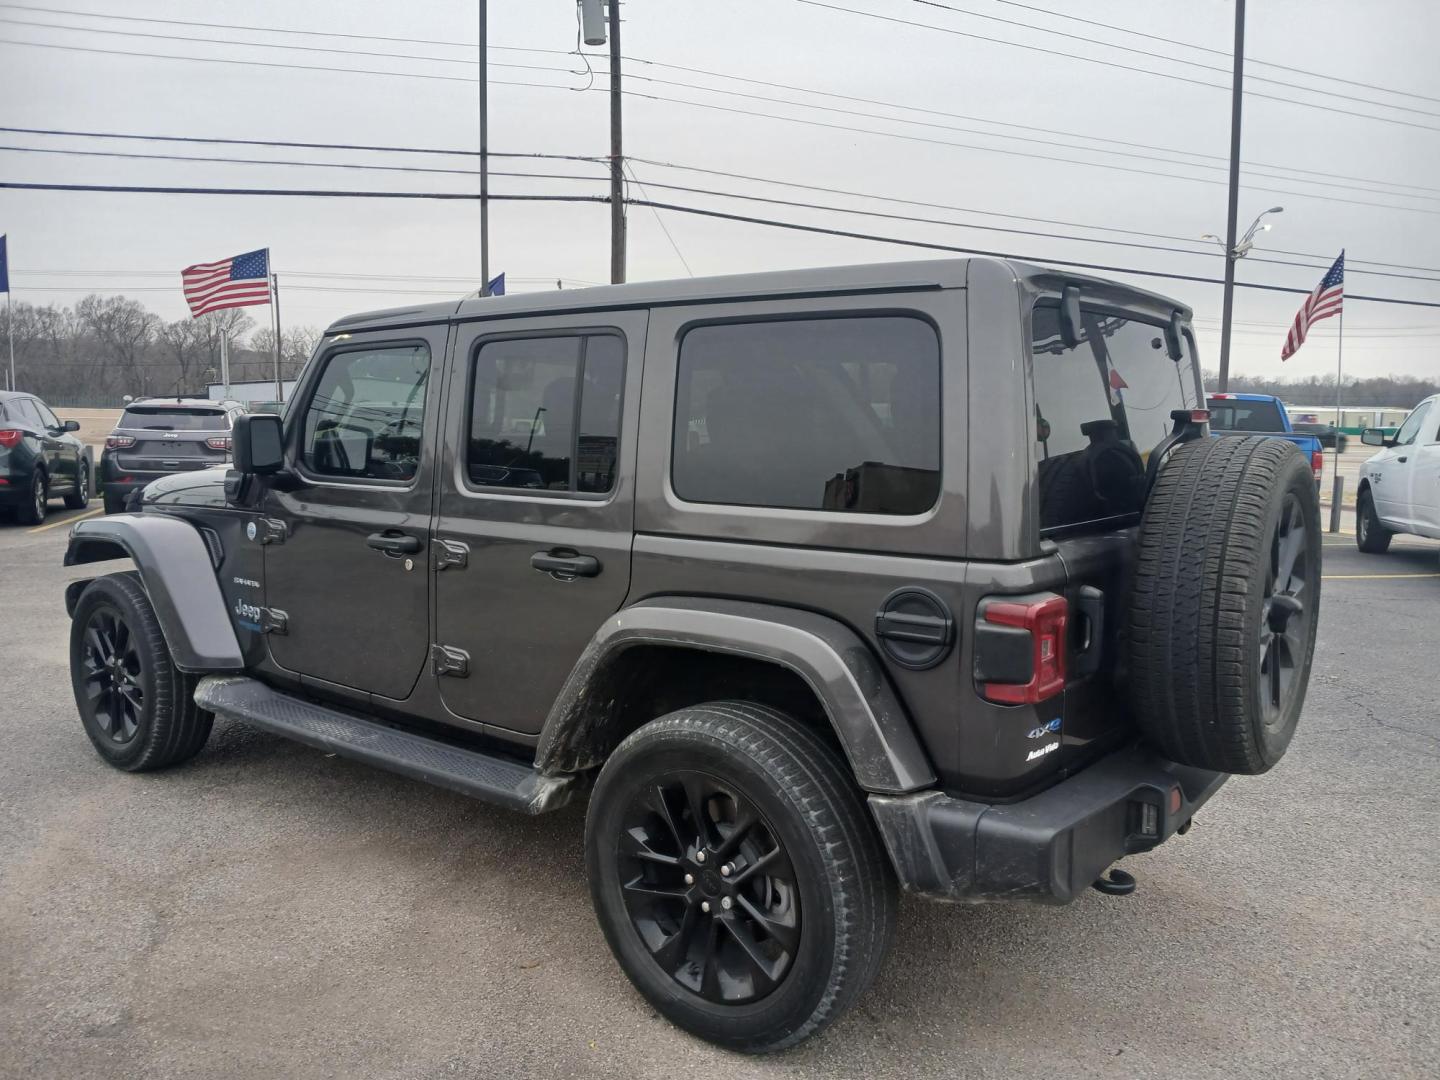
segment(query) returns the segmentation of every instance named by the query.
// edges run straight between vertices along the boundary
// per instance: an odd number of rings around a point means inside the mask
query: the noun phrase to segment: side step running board
[[[228,719],[237,720],[317,748],[529,814],[554,810],[569,801],[574,789],[573,777],[544,777],[531,766],[396,729],[285,694],[249,677],[213,675],[201,679],[193,696],[200,707]]]

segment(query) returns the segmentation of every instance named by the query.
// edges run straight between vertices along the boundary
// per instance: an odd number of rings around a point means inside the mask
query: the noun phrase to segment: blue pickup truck
[[[1316,483],[1320,483],[1323,460],[1323,447],[1319,438],[1312,434],[1295,431],[1284,405],[1278,398],[1267,395],[1239,393],[1215,393],[1208,396],[1212,433],[1220,435],[1245,435],[1258,434],[1282,438],[1295,443],[1308,457]]]

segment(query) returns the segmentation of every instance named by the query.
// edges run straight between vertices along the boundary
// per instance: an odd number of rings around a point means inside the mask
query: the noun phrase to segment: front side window
[[[30,399],[37,412],[43,425],[51,430],[57,430],[61,428],[61,423],[52,411],[42,402],[37,399]]]
[[[684,335],[679,354],[672,454],[672,484],[678,497],[691,502],[905,515],[923,513],[934,505],[940,493],[940,350],[936,330],[922,319],[899,316],[869,316],[721,324],[697,327]]]
[[[1162,326],[1100,311],[1082,309],[1080,342],[1066,346],[1060,334],[1058,306],[1041,303],[1032,312],[1032,360],[1035,400],[1035,430],[1041,530],[1052,530],[1139,512],[1143,504],[1145,464],[1151,450],[1174,429],[1171,411],[1192,408],[1196,402],[1193,346],[1188,335],[1182,336],[1181,360],[1170,359]]]
[[[625,353],[622,339],[612,333],[495,340],[484,343],[475,356],[466,465],[468,481],[474,486],[601,494],[613,489],[617,470]]]
[[[428,347],[422,344],[335,352],[327,359],[304,415],[302,458],[306,470],[321,476],[403,482],[413,479],[418,469],[430,359]]]
[[[1396,445],[1407,445],[1416,441],[1423,424],[1430,411],[1432,403],[1427,401],[1417,407],[1403,423],[1396,434]]]

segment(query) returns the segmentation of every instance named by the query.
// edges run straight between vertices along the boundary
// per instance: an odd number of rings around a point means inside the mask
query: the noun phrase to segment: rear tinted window
[[[223,430],[229,426],[225,412],[216,410],[169,407],[165,408],[132,407],[126,409],[118,426],[122,428],[180,431],[205,430]]]
[[[1228,400],[1211,398],[1208,403],[1211,414],[1211,427],[1217,430],[1255,432],[1284,432],[1284,424],[1277,406],[1274,402],[1265,401]],[[1318,426],[1310,425],[1310,430],[1318,430]]]
[[[774,321],[701,326],[686,333],[679,354],[671,481],[678,496],[692,502],[893,514],[920,514],[935,504],[940,488],[940,349],[935,329],[918,318],[885,316]]]
[[[1032,345],[1035,400],[1035,437],[1042,530],[1051,530],[1133,514],[1142,507],[1144,469],[1150,451],[1173,429],[1172,411],[1196,407],[1193,349],[1188,335],[1182,339],[1182,360],[1169,358],[1162,326],[1106,312],[1082,309],[1081,341],[1067,347],[1060,337],[1058,306],[1038,304],[1032,315]]]

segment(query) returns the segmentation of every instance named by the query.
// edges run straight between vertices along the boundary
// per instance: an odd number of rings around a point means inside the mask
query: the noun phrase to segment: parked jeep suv
[[[125,510],[128,497],[153,480],[171,474],[230,463],[230,437],[234,419],[244,411],[239,402],[177,397],[173,398],[140,398],[129,403],[106,442],[100,461],[100,481],[107,515]]]
[[[1265,772],[1291,742],[1309,678],[1320,591],[1319,513],[1307,463],[1290,443],[1258,437],[1210,438],[1187,307],[1122,285],[1032,266],[977,259],[788,272],[465,301],[347,317],[329,328],[283,417],[246,415],[236,424],[234,469],[160,480],[145,489],[141,511],[77,525],[66,564],[132,557],[138,570],[70,584],[72,678],[84,730],[107,763],[134,772],[174,764],[198,752],[218,715],[532,814],[589,796],[585,859],[598,920],[623,970],[657,1010],[691,1032],[742,1051],[774,1050],[807,1038],[850,1007],[879,970],[894,931],[898,887],[939,900],[1068,902],[1089,885],[1124,894],[1135,879],[1111,865],[1181,833],[1231,773]]]

